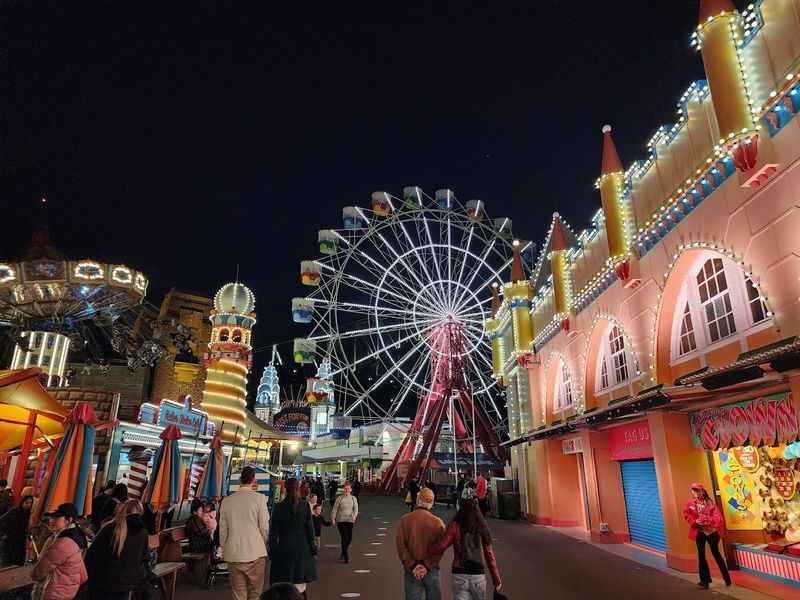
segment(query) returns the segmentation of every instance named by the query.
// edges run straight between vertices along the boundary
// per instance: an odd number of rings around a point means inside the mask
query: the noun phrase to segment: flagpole
[[[187,485],[184,486],[181,493],[181,499],[176,516],[177,520],[180,520],[180,516],[184,502],[186,498],[187,494],[191,487],[192,481],[193,463],[196,455],[199,438],[199,431],[195,433],[195,441],[192,453],[190,458],[190,462],[187,474]]]
[[[230,479],[232,470],[232,466],[234,455],[236,449],[238,437],[239,426],[237,425],[235,429],[234,436],[234,440],[231,446],[231,455],[229,459],[228,467],[227,471],[225,495],[228,495],[230,488]],[[223,432],[222,428],[220,431]]]

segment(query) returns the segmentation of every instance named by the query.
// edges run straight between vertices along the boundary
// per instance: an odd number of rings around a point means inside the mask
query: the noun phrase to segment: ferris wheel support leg
[[[475,404],[475,419],[477,422],[473,424],[478,438],[486,453],[496,460],[504,463],[508,460],[507,451],[500,444],[500,442],[496,435],[489,426],[485,416],[481,407]],[[461,391],[459,397],[463,408],[466,414],[471,414],[473,399],[468,396],[465,392]]]
[[[432,410],[433,416],[430,422],[430,425],[424,436],[423,446],[420,452],[410,467],[407,477],[413,479],[418,474],[423,475],[428,470],[432,456],[432,450],[438,440],[444,413],[448,404],[446,394],[440,393]],[[425,467],[420,470],[424,462]]]

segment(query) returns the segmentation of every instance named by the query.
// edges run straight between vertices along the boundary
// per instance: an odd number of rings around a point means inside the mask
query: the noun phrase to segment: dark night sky
[[[2,54],[3,106],[0,110],[3,220],[0,257],[17,257],[34,227],[38,198],[46,194],[53,241],[66,255],[124,261],[151,276],[150,301],[157,304],[171,286],[209,294],[234,277],[236,266],[257,297],[256,347],[302,334],[291,322],[289,299],[304,292],[299,282],[299,260],[316,255],[316,230],[340,225],[343,205],[368,205],[370,192],[383,188],[399,196],[403,185],[419,185],[428,192],[448,186],[462,199],[483,198],[490,215],[512,217],[516,236],[541,241],[556,207],[579,231],[601,201],[592,184],[599,171],[602,124],[610,122],[624,163],[645,156],[644,144],[657,126],[674,120],[676,102],[691,80],[702,77],[701,59],[689,48],[688,37],[697,21],[697,1],[485,2],[454,1],[354,4],[253,2],[208,4],[0,1],[7,50]],[[257,375],[268,351],[259,355]]]

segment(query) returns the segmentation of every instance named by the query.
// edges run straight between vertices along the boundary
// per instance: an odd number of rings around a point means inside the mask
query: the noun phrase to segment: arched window
[[[570,407],[573,403],[573,393],[570,372],[566,362],[562,361],[556,378],[555,391],[555,401],[554,412],[560,412]]]
[[[233,332],[232,337],[232,341],[235,343],[241,343],[242,339],[242,331],[239,329],[235,329]]]
[[[672,360],[679,359],[722,341],[744,336],[749,329],[768,320],[770,315],[756,285],[735,262],[718,254],[707,252],[700,256],[684,284],[679,297],[678,306],[682,307],[676,314],[676,320],[673,329],[673,341]]]
[[[598,367],[599,372],[595,380],[597,384],[597,391],[605,390],[627,382],[632,376],[635,371],[629,347],[627,348],[622,329],[615,323],[611,323],[602,339],[603,346],[600,352],[600,358]]]
[[[222,342],[227,342],[229,339],[230,334],[228,329],[221,329],[219,333],[219,341]]]

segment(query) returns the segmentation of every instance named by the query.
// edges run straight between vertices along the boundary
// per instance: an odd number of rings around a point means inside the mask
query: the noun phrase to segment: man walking
[[[338,488],[338,483],[335,478],[331,478],[328,488],[329,500],[331,507],[335,504]]]
[[[445,531],[444,522],[430,512],[435,500],[433,492],[427,488],[422,488],[418,493],[416,499],[416,510],[405,515],[400,520],[396,536],[396,546],[398,555],[404,567],[405,600],[441,600],[439,572],[439,563],[441,555],[429,556],[428,549]]]
[[[224,499],[221,505],[219,529],[223,560],[228,564],[231,590],[234,600],[259,600],[265,579],[269,518],[265,496],[255,490],[255,468],[248,466],[241,471],[239,490]]]

